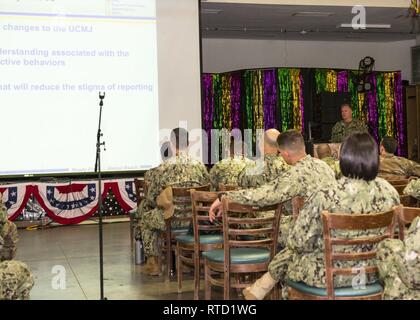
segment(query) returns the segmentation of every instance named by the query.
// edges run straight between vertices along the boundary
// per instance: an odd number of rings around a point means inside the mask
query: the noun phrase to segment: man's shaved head
[[[280,132],[276,129],[269,129],[265,131],[264,136],[264,141],[265,145],[270,147],[273,148],[278,148],[277,139],[280,134]]]
[[[321,159],[332,156],[332,151],[329,145],[327,144],[321,144],[317,146],[317,150],[318,158]]]

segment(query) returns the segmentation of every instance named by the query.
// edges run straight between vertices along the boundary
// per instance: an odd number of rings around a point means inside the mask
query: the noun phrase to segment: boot
[[[142,273],[144,273],[148,274],[150,271],[152,267],[152,258],[154,257],[147,257],[146,259],[146,263],[144,265],[142,269]]]
[[[149,258],[151,262],[150,263],[150,268],[147,269],[146,273],[149,275],[156,276],[160,276],[162,273],[162,267],[159,259],[157,259],[159,258],[154,256]]]
[[[264,298],[273,288],[276,285],[277,281],[273,279],[269,273],[270,272],[266,272],[262,277],[255,281],[253,285],[244,289],[243,292],[245,300],[263,300]]]

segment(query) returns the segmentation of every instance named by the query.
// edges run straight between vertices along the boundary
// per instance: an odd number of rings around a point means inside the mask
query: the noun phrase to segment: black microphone
[[[100,106],[103,106],[103,100],[105,97],[105,92],[101,93],[102,92],[99,92],[100,104]]]

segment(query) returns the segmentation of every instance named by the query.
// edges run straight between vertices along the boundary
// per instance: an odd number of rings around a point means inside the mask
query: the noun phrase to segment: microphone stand
[[[108,300],[104,296],[104,287],[103,264],[103,223],[102,219],[103,209],[102,199],[101,172],[101,161],[100,157],[101,151],[101,146],[104,146],[104,151],[106,151],[105,146],[105,142],[100,142],[103,135],[101,131],[101,123],[103,100],[105,97],[105,92],[103,93],[99,92],[99,96],[100,102],[99,104],[100,108],[99,117],[99,122],[97,136],[96,150],[95,171],[98,175],[98,199],[99,221],[99,247],[100,269],[100,300]]]

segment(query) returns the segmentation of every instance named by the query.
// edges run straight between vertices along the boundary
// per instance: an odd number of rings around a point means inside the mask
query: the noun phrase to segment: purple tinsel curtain
[[[206,131],[208,139],[207,144],[207,150],[210,150],[211,140],[211,130],[213,127],[213,119],[214,103],[213,80],[213,76],[210,74],[204,74],[202,78],[203,94],[203,116],[204,122],[203,120],[204,130]],[[209,161],[211,159],[211,155],[208,153],[208,159],[205,160]]]
[[[369,76],[369,81],[372,85],[372,90],[368,91],[366,99],[367,99],[368,117],[368,124],[371,130],[371,133],[377,142],[379,142],[378,118],[377,93],[377,87],[376,74],[372,72]]]
[[[273,70],[264,70],[264,84],[263,82],[264,89],[264,95],[263,99],[264,109],[264,124],[266,130],[272,128],[277,128],[276,119],[276,111],[277,93],[276,72],[273,68]]]
[[[337,73],[337,92],[347,92],[349,91],[348,86],[348,71],[341,71]]]
[[[213,117],[214,99],[213,86],[212,75],[210,74],[206,74],[204,75],[203,76],[203,90],[204,98],[203,96],[204,104],[203,112],[204,116],[204,129],[207,131],[208,135],[213,126]]]
[[[231,75],[231,109],[232,125],[232,129],[239,128],[240,128],[241,96],[241,76],[240,72],[233,72]]]
[[[403,104],[402,85],[401,72],[395,72],[394,77],[394,85],[395,89],[394,94],[395,108],[397,135],[398,146],[397,153],[400,156],[407,157],[407,154],[405,146],[406,142],[405,122],[404,115]]]

